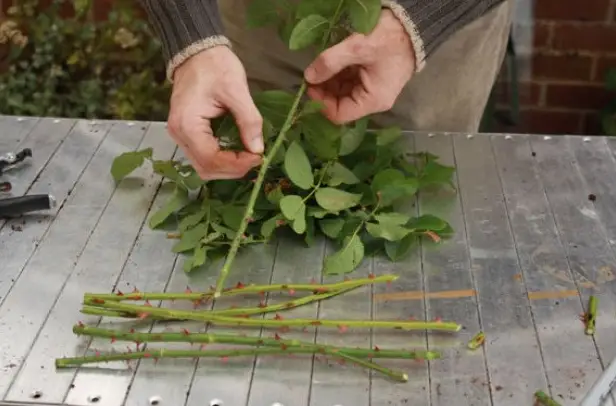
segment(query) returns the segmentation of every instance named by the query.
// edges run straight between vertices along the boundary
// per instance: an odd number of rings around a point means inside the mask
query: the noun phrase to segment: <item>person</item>
[[[264,150],[262,135],[262,118],[251,97],[251,92],[268,89],[296,90],[303,79],[308,83],[307,96],[324,104],[323,114],[336,124],[346,123],[369,115],[375,126],[395,125],[405,130],[430,131],[477,132],[486,103],[503,61],[511,24],[512,0],[382,0],[381,16],[374,30],[368,35],[353,33],[348,38],[317,55],[310,51],[290,51],[273,28],[247,29],[246,24],[246,8],[249,0],[140,0],[156,35],[161,39],[168,78],[173,83],[167,129],[203,180],[240,178],[261,163]],[[227,112],[232,113],[246,150],[238,153],[221,149],[212,132],[211,120]]]

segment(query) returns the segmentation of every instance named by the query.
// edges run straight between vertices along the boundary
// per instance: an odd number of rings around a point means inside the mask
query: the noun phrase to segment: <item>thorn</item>
[[[221,357],[221,361],[224,363],[227,363],[229,359],[229,357],[225,356],[226,357]]]
[[[144,353],[144,358],[150,358],[151,356],[151,354],[149,353]]]
[[[201,302],[200,300],[194,300],[193,303],[193,309],[197,309],[200,306]]]
[[[283,317],[277,313],[276,314],[274,318],[276,320],[283,320]]]
[[[260,303],[259,303],[258,307],[263,308],[267,307],[266,303],[264,301],[260,301]]]
[[[135,329],[133,328],[132,328],[128,331],[132,334],[135,333]]]
[[[116,342],[116,337],[114,336],[112,336],[111,341],[112,344]]]
[[[238,282],[235,288],[238,289],[242,289],[246,286],[241,282]]]
[[[96,351],[95,354],[96,357],[100,357],[101,355],[100,351]]]
[[[379,350],[380,352],[380,348],[379,347],[375,345],[374,347],[374,351],[378,352]]]
[[[435,322],[440,323],[442,322],[442,318],[440,317],[436,317],[434,320]]]
[[[138,317],[138,318],[142,320],[147,318],[150,315],[147,313],[140,313]]]
[[[190,332],[185,328],[182,329],[183,334],[188,335],[186,336],[190,335]]]
[[[124,295],[119,289],[116,294],[118,296],[124,296]]]
[[[286,221],[282,219],[278,219],[277,221],[276,219],[276,225],[278,226],[282,226],[286,224]]]
[[[312,321],[311,324],[315,326],[320,326],[322,323],[320,321],[316,320],[317,321]]]
[[[201,344],[199,348],[200,351],[203,351],[206,346],[206,344]]]
[[[346,363],[344,359],[339,359],[338,362],[340,365],[345,365],[345,363]]]
[[[151,307],[152,307],[151,302],[150,304],[149,300],[146,300],[144,306]]]
[[[281,348],[284,352],[284,350],[287,350],[287,345],[283,343],[281,344]]]
[[[92,299],[92,302],[98,304],[104,304],[105,302],[105,300],[99,298],[96,298]]]
[[[140,291],[135,287],[134,286],[132,293],[140,293]]]
[[[289,289],[288,293],[292,296],[295,295],[296,291],[293,289]]]
[[[339,328],[340,333],[345,333],[348,329],[348,327],[343,325],[341,325],[337,328]]]
[[[279,333],[275,333],[274,338],[276,340],[281,340],[281,337],[277,334]]]
[[[264,291],[260,291],[259,294],[262,299],[265,295],[265,292]]]
[[[370,273],[368,276],[369,279],[375,279],[375,275],[374,273]]]
[[[191,291],[190,287],[187,286],[185,290],[185,293],[190,294],[192,293],[192,289]]]
[[[142,344],[138,341],[135,341],[136,347],[136,349],[137,353],[140,349],[140,344]]]
[[[411,316],[407,319],[410,321],[414,321],[417,319],[413,316]]]
[[[393,285],[392,281],[387,281],[386,283],[386,287],[389,288]]]
[[[85,327],[84,323],[81,321],[78,322],[79,327],[83,328],[84,327]]]

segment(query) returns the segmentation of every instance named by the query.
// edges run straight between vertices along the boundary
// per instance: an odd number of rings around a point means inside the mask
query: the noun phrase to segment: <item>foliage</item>
[[[166,119],[168,108],[169,88],[165,81],[165,68],[160,45],[151,31],[147,21],[137,15],[134,0],[114,0],[108,19],[95,18],[93,8],[94,0],[53,0],[49,6],[43,7],[40,0],[21,0],[8,10],[9,19],[3,21],[0,30],[0,43],[7,44],[9,49],[3,64],[6,68],[0,76],[0,110],[2,114],[19,115],[158,120]],[[73,14],[66,17],[61,13],[72,6]]]
[[[606,135],[616,136],[616,99],[613,99],[601,112],[601,117],[603,130]],[[609,70],[606,76],[606,88],[612,92],[616,92],[616,69],[613,68]]]
[[[175,184],[175,192],[167,204],[150,218],[150,227],[160,227],[170,219],[177,219],[180,238],[173,251],[189,254],[183,268],[188,272],[214,259],[227,255],[227,261],[219,279],[219,290],[238,246],[269,241],[280,228],[290,229],[310,246],[319,234],[338,243],[338,249],[324,259],[325,274],[345,274],[353,271],[367,255],[383,252],[395,261],[405,256],[419,236],[438,241],[453,231],[446,221],[430,215],[416,217],[399,210],[423,188],[450,186],[454,168],[440,164],[435,156],[425,153],[402,153],[400,128],[393,127],[368,132],[369,119],[365,118],[348,125],[338,126],[326,119],[316,102],[304,100],[302,90],[295,94],[279,90],[269,90],[252,96],[265,121],[264,130],[266,153],[262,167],[246,175],[245,179],[201,181],[190,166],[175,162],[165,162],[154,159],[151,150],[127,152],[116,159],[111,170],[117,182],[148,160],[154,171]],[[258,0],[250,4],[249,26],[276,25],[283,41],[296,50],[314,46],[321,48],[344,38],[340,34],[350,29],[366,34],[375,26],[380,10],[380,0],[304,0],[296,4],[272,0]],[[242,148],[232,116],[228,115],[217,120],[215,133],[224,140],[228,148]]]

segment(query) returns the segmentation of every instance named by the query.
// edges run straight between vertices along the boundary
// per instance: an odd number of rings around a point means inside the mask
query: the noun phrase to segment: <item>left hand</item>
[[[354,33],[343,41],[321,53],[305,70],[305,79],[309,86],[307,92],[309,97],[324,104],[323,114],[331,121],[337,124],[342,124],[357,120],[368,115],[391,109],[403,88],[413,75],[415,63],[415,56],[410,39],[403,26],[390,10],[384,9],[378,23],[374,30],[368,35]]]

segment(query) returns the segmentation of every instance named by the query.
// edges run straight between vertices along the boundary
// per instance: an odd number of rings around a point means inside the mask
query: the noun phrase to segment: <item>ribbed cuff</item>
[[[415,23],[413,21],[410,16],[402,5],[398,4],[396,0],[381,0],[382,6],[389,9],[392,13],[400,22],[409,36],[415,55],[415,72],[421,71],[425,65],[426,55],[424,46],[424,42]]]
[[[163,55],[167,63],[167,68],[166,72],[168,80],[172,82],[175,69],[188,59],[198,53],[212,47],[221,45],[230,47],[231,43],[223,34],[224,30],[217,4],[217,0],[140,0],[154,28],[162,43]]]

